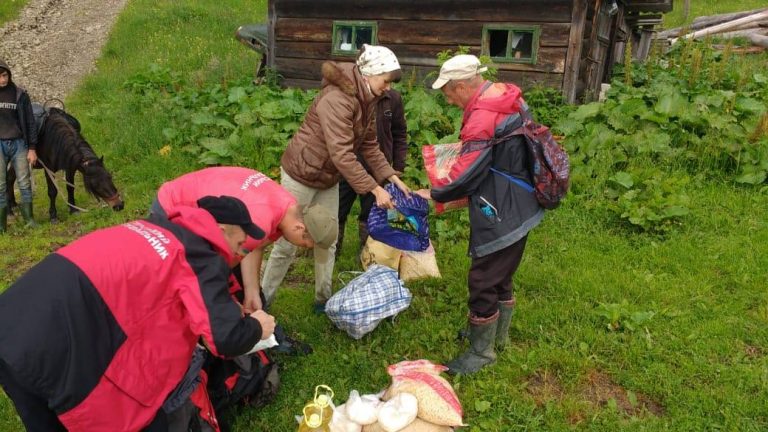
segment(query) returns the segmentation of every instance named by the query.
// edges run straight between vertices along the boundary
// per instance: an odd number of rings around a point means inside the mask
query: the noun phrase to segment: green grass
[[[5,23],[14,19],[18,16],[19,11],[28,3],[28,0],[5,0],[2,2],[0,2],[0,27],[2,27]]]
[[[768,260],[768,189],[735,187],[721,183],[702,183],[691,187],[693,216],[681,228],[663,237],[633,233],[572,197],[531,234],[526,254],[515,282],[519,306],[513,323],[512,345],[500,355],[497,364],[473,376],[453,379],[471,431],[575,430],[594,431],[715,431],[758,431],[768,429],[768,295],[766,291]],[[96,69],[67,101],[67,106],[81,121],[87,137],[112,170],[126,200],[127,210],[119,214],[98,206],[80,190],[78,202],[94,211],[70,217],[59,202],[62,224],[25,230],[15,225],[0,240],[0,286],[5,287],[52,250],[93,229],[143,216],[160,182],[199,167],[195,157],[175,150],[167,157],[157,153],[167,143],[162,130],[169,126],[170,113],[122,87],[124,82],[154,63],[177,71],[195,85],[226,82],[251,74],[256,56],[235,41],[232,32],[241,23],[264,20],[265,1],[187,2],[132,0],[120,17]],[[357,342],[335,329],[326,318],[312,314],[312,266],[308,257],[298,260],[272,309],[279,323],[316,350],[306,357],[280,357],[282,387],[276,401],[261,410],[242,410],[234,416],[235,430],[294,431],[294,420],[317,384],[328,384],[337,392],[336,402],[344,402],[351,389],[373,394],[389,384],[385,366],[406,359],[448,360],[463,349],[454,339],[466,318],[467,277],[466,236],[460,242],[436,244],[443,279],[408,284],[415,297],[410,308]],[[655,316],[632,331],[609,331],[601,311],[613,307],[620,311],[621,319],[632,324],[632,313],[653,312]],[[357,229],[350,224],[338,270],[356,270],[354,257]],[[0,431],[23,430],[8,400],[0,397]],[[48,205],[43,187],[36,191],[35,209],[41,221]],[[38,172],[37,186],[45,184]]]
[[[690,0],[690,12],[687,20],[685,19],[683,10],[684,0],[675,0],[673,3],[673,11],[664,15],[663,22],[665,28],[672,28],[691,23],[696,17],[751,10],[768,7],[768,5],[765,0],[723,0],[719,1],[703,0]]]

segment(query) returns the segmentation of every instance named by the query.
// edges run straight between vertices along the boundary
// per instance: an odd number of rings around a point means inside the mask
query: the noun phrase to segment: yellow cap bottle
[[[330,423],[333,413],[332,401],[334,393],[330,387],[326,385],[318,385],[315,389],[315,393],[313,401],[322,411],[323,424],[327,425]]]
[[[309,402],[303,409],[304,416],[298,428],[298,432],[329,432],[330,430],[328,424],[330,420],[323,417],[323,409],[314,402]]]

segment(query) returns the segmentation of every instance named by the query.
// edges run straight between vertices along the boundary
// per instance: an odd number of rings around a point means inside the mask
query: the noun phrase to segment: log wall
[[[333,20],[364,21],[376,21],[378,43],[392,49],[398,57],[405,73],[414,73],[420,79],[437,70],[437,56],[439,52],[465,46],[474,54],[480,55],[483,26],[488,24],[537,25],[541,30],[536,64],[508,63],[496,63],[499,79],[515,82],[526,87],[537,83],[562,87],[571,30],[573,0],[480,0],[471,2],[455,1],[357,0],[353,2],[337,0],[333,1],[303,0],[270,0],[270,26],[274,36],[270,66],[283,76],[286,84],[304,87],[316,87],[320,81],[320,65],[326,60],[353,61],[354,57],[331,54]]]

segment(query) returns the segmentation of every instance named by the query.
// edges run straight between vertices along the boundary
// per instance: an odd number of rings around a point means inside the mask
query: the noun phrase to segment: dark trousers
[[[472,259],[468,277],[469,299],[469,311],[474,316],[484,318],[493,316],[498,310],[498,302],[511,300],[513,298],[512,279],[521,261],[527,240],[527,235],[515,243],[501,250],[485,256]]]
[[[55,412],[49,408],[46,399],[33,393],[28,390],[14,378],[4,362],[0,359],[0,384],[13,403],[16,410],[24,425],[27,432],[66,432],[67,430],[59,420]],[[142,432],[164,432],[168,430],[166,415],[161,409],[151,424],[145,428]]]
[[[339,182],[339,210],[338,217],[340,232],[345,227],[348,216],[354,203],[355,199],[359,197],[361,209],[358,221],[363,223],[367,223],[368,216],[375,201],[375,196],[371,193],[363,195],[358,195],[350,185],[343,179]]]

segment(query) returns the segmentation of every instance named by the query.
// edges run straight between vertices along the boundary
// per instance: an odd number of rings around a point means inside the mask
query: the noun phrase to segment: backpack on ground
[[[208,373],[208,391],[215,412],[219,414],[231,407],[241,404],[254,408],[262,407],[272,401],[278,392],[280,381],[277,363],[273,361],[267,350],[263,350],[229,359],[213,358],[207,369]]]

